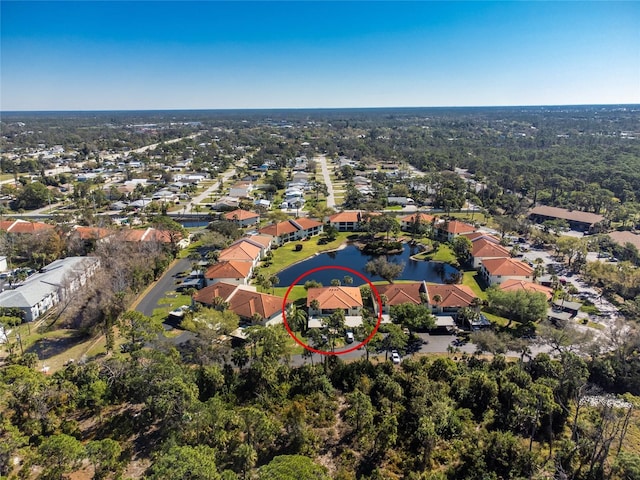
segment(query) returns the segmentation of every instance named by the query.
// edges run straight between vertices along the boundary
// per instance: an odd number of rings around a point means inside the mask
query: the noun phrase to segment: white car
[[[391,352],[391,359],[394,364],[400,364],[401,362],[401,358],[398,352],[394,350],[394,351]]]

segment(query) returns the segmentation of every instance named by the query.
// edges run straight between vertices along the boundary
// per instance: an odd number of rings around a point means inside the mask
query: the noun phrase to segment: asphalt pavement
[[[166,271],[163,275],[142,298],[136,307],[136,311],[148,316],[152,315],[154,310],[159,307],[158,302],[166,296],[167,292],[174,291],[176,286],[177,274],[186,271],[191,272],[192,260],[185,258],[176,261],[171,268]]]

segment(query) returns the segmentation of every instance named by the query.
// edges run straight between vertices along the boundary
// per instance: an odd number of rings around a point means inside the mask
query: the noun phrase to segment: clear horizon
[[[1,60],[0,111],[270,110],[275,109],[539,107],[548,106],[627,105],[640,104],[640,2],[171,2],[52,2],[4,1],[0,3],[1,23]]]

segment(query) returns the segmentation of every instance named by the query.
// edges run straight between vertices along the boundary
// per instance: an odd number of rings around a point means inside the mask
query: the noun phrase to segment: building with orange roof
[[[234,223],[238,226],[243,228],[248,226],[257,224],[260,220],[260,214],[246,210],[241,209],[237,209],[230,212],[228,212],[222,215],[223,219]]]
[[[455,313],[461,308],[470,307],[477,297],[470,287],[465,285],[453,284],[427,284],[426,288],[427,290],[426,301],[427,305],[431,308],[433,313],[441,313],[448,312]]]
[[[431,229],[436,217],[422,212],[419,212],[414,214],[408,215],[400,218],[400,223],[402,231],[411,231],[414,229],[416,222],[416,218],[419,225],[426,231]]]
[[[246,236],[234,242],[231,246],[241,243],[246,243],[255,246],[261,249],[260,257],[264,258],[266,254],[271,248],[273,241],[273,237],[270,235],[260,234],[254,235]]]
[[[253,271],[253,266],[252,262],[240,261],[225,261],[213,265],[206,270],[205,277],[207,285],[210,285],[220,281],[240,285],[247,285]]]
[[[182,236],[179,232],[166,230],[161,230],[150,227],[145,229],[136,229],[122,230],[125,241],[134,242],[155,242],[168,244],[173,243],[183,245]]]
[[[100,227],[80,226],[75,226],[73,234],[77,235],[78,238],[85,241],[98,241],[103,240],[116,232],[114,230]]]
[[[412,303],[418,305],[423,304],[423,296],[427,291],[426,283],[424,282],[416,282],[380,285],[376,285],[376,288],[381,297],[383,305],[383,314],[389,314],[390,307],[407,303]],[[377,310],[377,301],[374,301],[375,310]]]
[[[498,289],[505,291],[514,291],[523,290],[533,292],[537,292],[541,293],[545,295],[548,302],[553,296],[553,289],[536,283],[522,280],[513,279],[509,279],[499,285]]]
[[[328,217],[328,223],[340,232],[353,231],[359,231],[361,227],[362,217],[361,211],[342,211]]]
[[[309,288],[307,292],[307,306],[309,309],[309,315],[319,316],[332,314],[337,310],[342,310],[348,316],[360,315],[363,303],[359,287],[329,286],[331,287],[317,287]],[[319,304],[319,308],[315,310],[311,305],[316,299]]]
[[[24,234],[35,234],[55,229],[54,225],[52,225],[40,222],[31,222],[19,219],[15,220],[7,220],[0,222],[0,228],[10,234],[15,234],[19,235]]]
[[[230,261],[238,261],[251,262],[254,269],[261,257],[261,248],[248,242],[240,242],[234,244],[220,252],[218,259],[219,262]]]
[[[271,325],[277,323],[282,323],[282,297],[257,292],[254,287],[223,282],[217,282],[193,294],[192,301],[209,307],[226,308],[234,312],[244,321],[254,322],[257,317],[262,319],[259,323],[263,325]]]
[[[472,241],[472,249],[471,253],[473,261],[473,268],[480,268],[484,260],[495,258],[510,258],[511,256],[509,250],[492,240],[483,237],[479,237]]]
[[[446,220],[437,224],[436,224],[434,228],[437,239],[441,241],[452,241],[456,236],[477,231],[477,228],[473,225],[455,220]]]
[[[484,260],[481,265],[480,272],[485,281],[490,285],[495,285],[500,284],[508,280],[512,279],[528,281],[533,281],[533,268],[523,262],[509,258],[495,258]]]
[[[297,218],[299,219],[285,221],[269,225],[259,230],[260,233],[270,235],[274,237],[274,243],[279,246],[291,241],[300,240],[313,236],[318,235],[323,232],[323,223],[307,218]]]

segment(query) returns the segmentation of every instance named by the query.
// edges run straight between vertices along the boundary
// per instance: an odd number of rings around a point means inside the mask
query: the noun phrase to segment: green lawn
[[[158,302],[162,306],[153,310],[151,318],[157,321],[164,321],[166,318],[169,312],[183,305],[191,305],[191,297],[187,295],[175,293],[175,297],[172,292],[168,292],[166,296]]]
[[[478,271],[472,270],[474,271],[467,271],[463,273],[462,283],[467,286],[471,288],[478,298],[483,299],[481,300],[486,300],[487,296],[484,290],[479,285],[477,276],[480,275]]]
[[[501,327],[505,327],[509,323],[508,319],[500,316],[483,311],[484,316],[488,319],[493,323]],[[511,328],[516,328],[519,324],[518,322],[514,321],[511,324]]]
[[[307,295],[307,292],[302,285],[295,285],[292,289],[288,296],[287,300],[291,302],[302,299],[306,299]],[[289,287],[277,287],[273,290],[276,296],[284,297]],[[271,291],[266,293],[272,293]]]
[[[434,261],[438,261],[453,264],[457,263],[457,260],[452,250],[448,245],[441,243],[439,246],[438,250],[428,257],[429,260]]]
[[[321,237],[312,237],[310,240],[302,242],[295,242],[288,243],[272,251],[273,252],[272,263],[269,267],[261,268],[256,272],[267,276],[274,275],[289,266],[300,261],[307,259],[316,253],[335,249],[345,242],[349,236],[354,234],[351,232],[340,232],[335,240],[326,244],[321,245],[317,244]],[[304,245],[301,251],[295,251],[294,248],[297,243]]]

